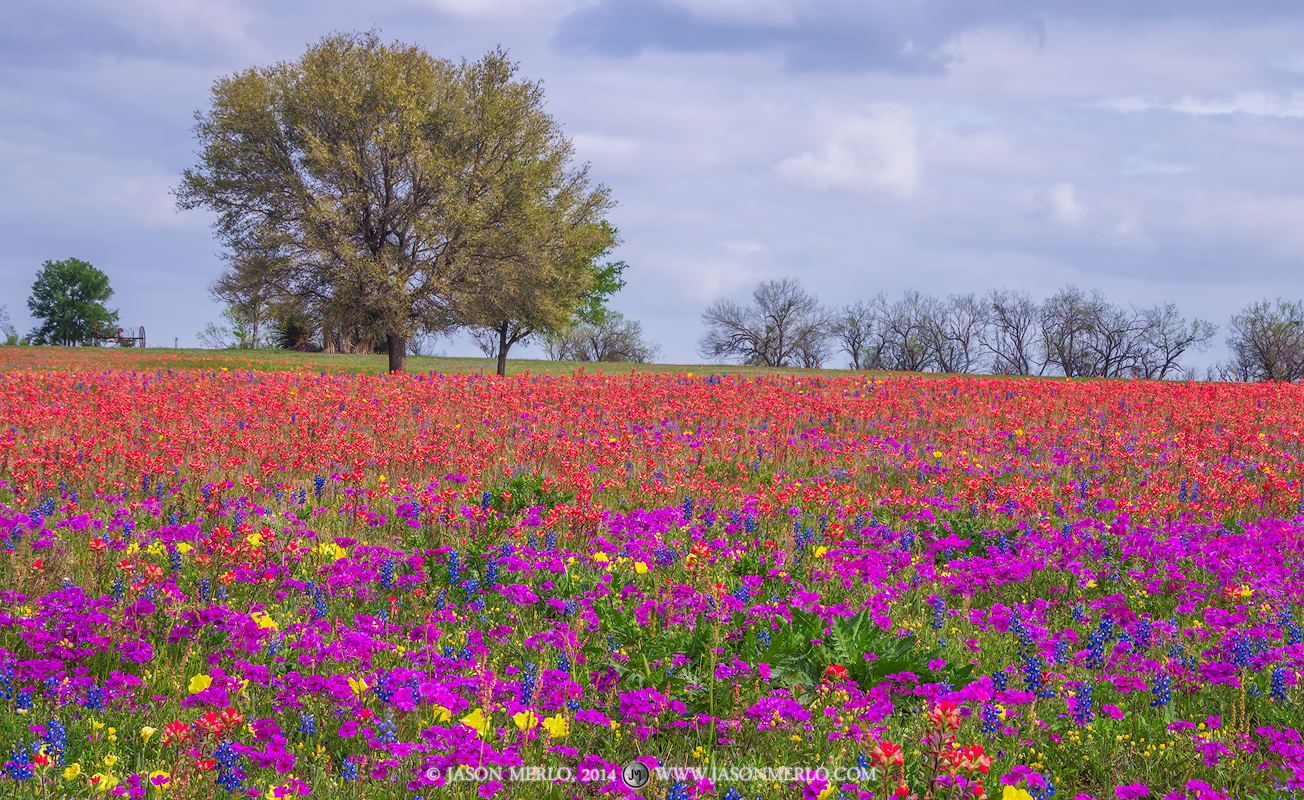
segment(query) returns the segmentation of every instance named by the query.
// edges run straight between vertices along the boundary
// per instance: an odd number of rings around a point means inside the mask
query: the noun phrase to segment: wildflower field
[[[1162,798],[1169,800],[1290,796],[1304,784],[1300,680],[1303,396],[1296,386],[857,376],[361,376],[318,372],[132,369],[0,372],[0,797],[631,798]],[[632,761],[645,765],[649,781],[635,789],[624,777]]]

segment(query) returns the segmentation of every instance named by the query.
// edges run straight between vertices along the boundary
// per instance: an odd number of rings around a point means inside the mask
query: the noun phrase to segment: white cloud
[[[1283,95],[1259,91],[1239,93],[1226,98],[1202,98],[1194,96],[1184,96],[1174,100],[1156,100],[1138,96],[1111,98],[1096,104],[1100,108],[1126,113],[1136,113],[1151,110],[1168,110],[1196,116],[1246,114],[1244,115],[1290,118],[1304,117],[1304,94],[1296,93]]]
[[[1050,187],[1046,194],[1047,201],[1052,218],[1057,222],[1064,225],[1074,227],[1081,225],[1086,218],[1087,210],[1078,200],[1074,186],[1067,182],[1061,182]]]
[[[777,166],[779,176],[823,190],[835,189],[866,190],[886,189],[902,193],[912,193],[918,185],[920,172],[919,143],[920,128],[912,112],[907,108],[896,105],[882,105],[872,108],[866,116],[839,119],[832,123],[825,142],[821,148],[786,159]]]
[[[1137,248],[1150,249],[1154,247],[1155,243],[1147,234],[1141,218],[1135,213],[1126,215],[1115,224],[1106,237],[1105,242]]]

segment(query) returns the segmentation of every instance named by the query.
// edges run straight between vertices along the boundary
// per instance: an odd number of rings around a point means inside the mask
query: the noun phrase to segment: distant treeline
[[[936,297],[911,290],[892,303],[882,295],[835,309],[825,308],[793,278],[760,283],[747,306],[721,299],[703,313],[705,329],[698,352],[708,358],[734,357],[750,365],[823,367],[840,354],[851,369],[1121,378],[1196,379],[1196,368],[1183,362],[1184,357],[1208,350],[1219,327],[1201,319],[1186,321],[1173,303],[1145,307],[1113,305],[1101,292],[1066,286],[1039,304],[1027,292],[1003,290]],[[1208,368],[1203,377],[1209,380],[1297,380],[1304,376],[1304,303],[1281,301],[1254,303],[1233,317],[1228,327],[1229,360]]]

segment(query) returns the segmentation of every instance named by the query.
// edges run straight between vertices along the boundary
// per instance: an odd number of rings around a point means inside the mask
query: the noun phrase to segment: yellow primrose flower
[[[63,769],[63,777],[65,781],[71,781],[78,777],[81,773],[81,768],[79,762],[75,762]]]
[[[111,768],[116,765],[118,761],[118,757],[112,754],[108,754],[103,759],[103,764],[107,767]]]
[[[539,726],[540,723],[538,717],[531,711],[526,711],[517,713],[512,715],[513,721],[521,731],[525,731]]]
[[[269,629],[275,631],[279,630],[279,626],[277,622],[269,616],[262,610],[251,615],[258,625],[259,629]]]
[[[188,543],[183,542],[177,544],[176,548],[179,553],[184,554],[189,552],[194,548]]]
[[[256,532],[246,536],[245,541],[253,547],[259,547],[262,543],[262,536]]]
[[[110,774],[101,773],[97,773],[90,778],[93,785],[100,794],[106,793],[115,786],[119,782],[117,777]]]
[[[484,717],[481,709],[477,708],[470,714],[460,719],[460,722],[477,731],[479,735],[483,736],[487,734],[490,728],[489,723]]]
[[[140,729],[140,735],[146,744],[158,730],[149,726],[145,726]]]
[[[1003,791],[1002,800],[1031,800],[1031,796],[1026,790],[1009,785],[1005,785]]]
[[[561,714],[555,715],[557,716],[545,718],[542,723],[545,728],[553,738],[563,738],[569,734],[569,725],[567,720]]]
[[[94,730],[98,731],[105,727],[105,723],[92,720],[91,721]]]
[[[197,674],[191,678],[188,688],[189,694],[197,694],[206,690],[212,685],[212,679],[209,675],[203,674]]]
[[[829,785],[818,794],[818,800],[826,800],[832,795],[836,788],[832,785]]]
[[[594,561],[600,563],[605,563],[609,561],[608,555],[601,551],[597,551],[593,556]]]
[[[634,567],[637,574],[646,574],[649,570],[649,566],[644,562],[640,561],[635,563]]]
[[[332,542],[323,542],[314,549],[315,552],[332,560],[339,560],[347,557],[347,553],[342,547]]]
[[[354,694],[360,696],[366,692],[369,688],[364,678],[356,679],[350,676],[348,682]]]
[[[440,705],[434,705],[431,710],[433,715],[433,721],[440,722],[449,721],[451,718],[451,711],[447,708]]]
[[[826,547],[822,546],[818,546],[816,549],[814,554],[816,558],[822,558],[826,555],[828,551]]]
[[[161,556],[165,551],[163,546],[158,540],[152,542],[147,549],[147,553],[153,556]]]

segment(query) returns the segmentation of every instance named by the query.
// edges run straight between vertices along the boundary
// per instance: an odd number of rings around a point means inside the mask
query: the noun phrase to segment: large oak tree
[[[604,219],[612,204],[607,188],[590,183],[586,165],[574,165],[572,146],[545,108],[541,84],[516,78],[516,67],[500,49],[473,63],[436,59],[417,46],[381,43],[375,33],[327,36],[296,62],[249,70],[215,82],[210,111],[198,114],[196,132],[202,147],[199,166],[186,172],[177,193],[179,206],[217,211],[216,231],[233,254],[258,253],[258,258],[232,257],[231,270],[254,263],[271,294],[296,298],[318,316],[385,332],[391,371],[403,370],[408,339],[412,334],[486,322],[485,313],[529,327],[543,327],[581,301],[598,271],[595,258],[615,245],[616,232]]]

